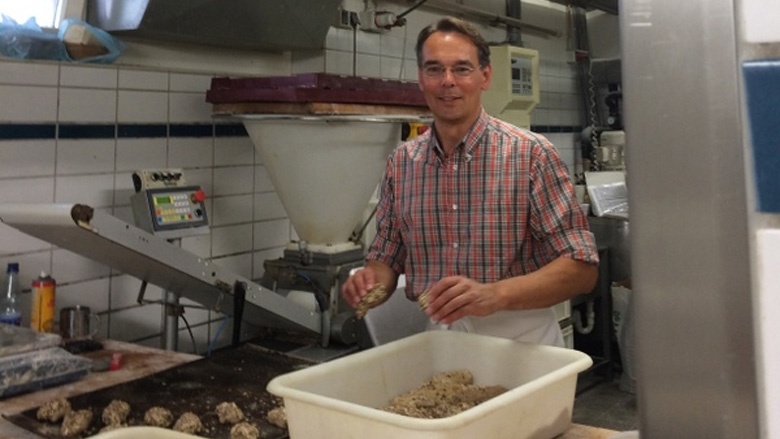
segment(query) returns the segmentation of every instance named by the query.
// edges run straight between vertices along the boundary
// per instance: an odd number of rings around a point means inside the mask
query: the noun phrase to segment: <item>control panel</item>
[[[500,45],[491,47],[491,63],[493,67],[493,74],[490,88],[483,93],[483,105],[489,114],[520,127],[530,128],[530,113],[540,101],[539,78],[539,53],[535,50],[508,45]]]
[[[204,192],[198,185],[188,185],[181,169],[155,169],[138,171],[133,174],[133,181],[136,192],[131,198],[135,222],[138,227],[149,232],[167,239],[173,239],[189,236],[205,234],[209,232],[205,203],[206,197]]]

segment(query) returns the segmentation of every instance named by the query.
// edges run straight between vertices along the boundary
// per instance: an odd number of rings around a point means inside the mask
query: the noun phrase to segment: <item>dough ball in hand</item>
[[[374,308],[384,302],[389,295],[384,285],[380,283],[378,283],[368,290],[366,295],[362,298],[357,307],[355,313],[357,317],[362,319],[370,309]]]

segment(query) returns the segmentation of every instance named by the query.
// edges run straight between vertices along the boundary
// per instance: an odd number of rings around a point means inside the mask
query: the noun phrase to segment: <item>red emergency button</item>
[[[202,203],[206,200],[206,196],[204,191],[199,189],[191,195],[191,201],[194,203]]]

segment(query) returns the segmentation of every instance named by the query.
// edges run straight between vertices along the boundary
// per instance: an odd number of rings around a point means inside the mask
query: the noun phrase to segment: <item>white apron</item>
[[[552,308],[543,309],[508,311],[501,311],[485,317],[465,317],[449,325],[442,325],[429,322],[427,330],[445,329],[493,336],[538,344],[565,347],[564,341],[559,323]]]

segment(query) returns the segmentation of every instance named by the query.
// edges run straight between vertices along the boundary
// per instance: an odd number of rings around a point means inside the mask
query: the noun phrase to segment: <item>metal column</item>
[[[632,228],[632,270],[635,301],[639,421],[642,438],[759,438],[751,288],[750,249],[734,8],[732,0],[635,0],[622,3],[620,13],[629,196]]]

